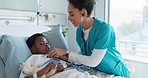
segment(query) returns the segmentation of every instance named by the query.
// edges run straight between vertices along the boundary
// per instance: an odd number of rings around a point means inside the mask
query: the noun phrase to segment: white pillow
[[[51,49],[56,48],[54,47],[58,48],[61,48],[67,50],[68,50],[68,46],[64,37],[62,33],[62,29],[61,26],[57,26],[53,28],[53,29],[46,32],[43,32],[44,37],[45,36],[49,43],[51,47]]]

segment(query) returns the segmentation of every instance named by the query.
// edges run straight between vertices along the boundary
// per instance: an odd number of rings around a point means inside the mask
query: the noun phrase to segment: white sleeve
[[[87,66],[94,67],[96,67],[102,60],[105,54],[107,49],[93,49],[92,54],[91,56],[87,56],[75,53],[74,52],[70,52],[69,56],[68,60],[69,58],[69,61],[78,62]],[[86,62],[86,60],[87,60],[87,61]]]

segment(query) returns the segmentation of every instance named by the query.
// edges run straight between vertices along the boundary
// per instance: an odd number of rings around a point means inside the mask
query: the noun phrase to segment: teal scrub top
[[[77,29],[76,34],[76,40],[80,48],[83,55],[91,56],[93,48],[94,49],[107,49],[107,51],[104,57],[98,66],[95,67],[96,70],[102,71],[107,73],[114,74],[120,76],[127,77],[125,78],[130,78],[130,74],[124,62],[121,57],[121,55],[116,49],[116,44],[115,40],[116,40],[114,31],[112,27],[113,26],[111,26],[103,21],[99,19],[95,18],[93,18],[94,20],[94,22],[91,29],[89,33],[89,36],[86,42],[83,37],[83,26],[79,26]]]

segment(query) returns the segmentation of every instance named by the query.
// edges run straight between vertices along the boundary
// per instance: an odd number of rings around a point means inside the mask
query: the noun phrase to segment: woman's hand
[[[57,57],[58,56],[62,56],[66,55],[66,50],[61,49],[57,48],[55,48],[50,52],[48,53],[48,57],[53,58]]]

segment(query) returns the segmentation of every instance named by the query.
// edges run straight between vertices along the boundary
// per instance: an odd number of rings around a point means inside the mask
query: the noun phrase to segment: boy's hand
[[[62,72],[64,69],[63,65],[59,63],[57,66],[57,72]]]
[[[50,62],[47,66],[52,69],[55,68],[56,64],[52,62]]]
[[[46,65],[43,69],[37,72],[37,76],[40,78],[42,76],[44,75],[42,74],[48,74],[46,73],[50,72],[51,69],[55,69],[56,67],[55,63],[51,62],[50,63]]]
[[[55,68],[56,66],[56,64],[52,62],[51,62],[46,66],[48,69],[48,71],[46,71],[46,73],[49,72],[50,70]]]

